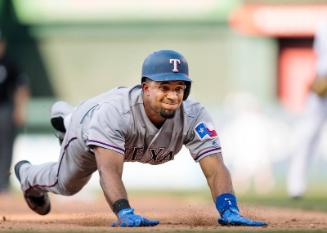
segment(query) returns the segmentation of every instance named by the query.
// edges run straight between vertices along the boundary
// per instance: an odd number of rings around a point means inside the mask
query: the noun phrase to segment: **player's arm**
[[[324,77],[316,77],[313,81],[310,87],[311,90],[319,96],[322,97],[326,97],[327,95],[327,76],[322,76]]]
[[[224,193],[234,193],[231,180],[230,174],[223,161],[221,154],[219,153],[214,155],[208,156],[200,160],[200,165],[203,172],[207,180],[207,182],[210,188],[213,200],[215,201],[216,197],[221,194]]]
[[[112,150],[107,149],[100,147],[95,147],[94,150],[98,169],[100,178],[100,184],[104,193],[106,199],[110,207],[117,216],[118,220],[111,225],[114,226],[130,227],[141,226],[153,226],[159,224],[159,221],[147,219],[139,215],[134,214],[134,209],[130,207],[127,196],[126,190],[122,180],[123,167],[124,161],[124,157],[120,154]]]
[[[19,85],[15,91],[14,96],[14,105],[13,118],[17,126],[21,127],[25,124],[26,120],[26,116],[27,104],[29,100],[30,94],[29,87],[28,89],[27,85]]]
[[[100,178],[100,184],[104,193],[106,199],[111,209],[115,211],[113,208],[113,204],[117,201],[123,199],[127,200],[127,193],[122,180],[123,165],[124,159],[122,155],[114,151],[99,147],[96,147],[94,151],[95,151],[96,160]]]
[[[203,172],[205,176],[217,209],[221,217],[218,222],[223,225],[236,225],[259,226],[264,226],[268,225],[264,222],[256,221],[251,220],[240,215],[240,212],[237,204],[237,200],[234,194],[233,189],[231,178],[230,174],[222,159],[221,153],[207,156],[200,160],[200,165]]]

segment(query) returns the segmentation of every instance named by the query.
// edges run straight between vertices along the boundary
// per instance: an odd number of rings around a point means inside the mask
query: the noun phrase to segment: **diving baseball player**
[[[172,50],[160,50],[149,55],[143,63],[141,84],[130,88],[119,87],[83,102],[73,109],[67,104],[63,102],[58,102],[53,106],[51,124],[64,135],[61,148],[61,154],[58,162],[39,165],[33,165],[25,160],[18,162],[15,167],[15,172],[20,183],[26,201],[30,208],[39,214],[44,215],[50,212],[50,201],[47,193],[51,192],[63,195],[72,195],[78,192],[89,180],[93,172],[99,171],[101,186],[107,201],[113,212],[117,215],[117,220],[111,226],[131,227],[140,226],[156,226],[160,221],[147,219],[136,213],[129,202],[126,190],[122,180],[122,175],[124,162],[138,162],[156,165],[173,160],[175,155],[181,150],[183,144],[187,146],[194,161],[199,162],[210,188],[215,205],[221,217],[218,222],[223,225],[266,226],[265,222],[251,220],[240,215],[233,189],[230,175],[223,162],[220,143],[212,119],[202,105],[188,98],[191,87],[191,80],[188,74],[188,63],[182,55]]]

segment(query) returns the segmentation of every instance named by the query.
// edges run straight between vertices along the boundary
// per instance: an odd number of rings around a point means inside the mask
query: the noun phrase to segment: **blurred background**
[[[289,161],[293,148],[300,146],[293,140],[297,121],[303,112],[309,85],[315,75],[315,55],[312,47],[314,33],[318,23],[327,15],[327,1],[301,0],[178,0],[119,0],[0,0],[1,28],[6,37],[8,53],[28,75],[31,97],[28,104],[27,121],[15,141],[13,163],[22,159],[29,159],[33,164],[57,160],[60,147],[49,122],[49,108],[55,100],[63,100],[75,105],[81,101],[117,86],[130,86],[140,82],[141,66],[144,58],[154,50],[171,49],[181,52],[189,61],[190,75],[193,80],[191,96],[205,105],[214,118],[223,148],[224,158],[232,174],[236,193],[254,193],[264,195],[279,190],[286,193],[286,179]],[[124,171],[124,179],[128,189],[187,189],[205,189],[206,183],[198,165],[193,162],[185,147],[174,161],[158,166],[128,163]],[[310,168],[309,177],[310,188],[326,193],[327,127],[319,143],[319,148]],[[100,190],[96,173],[90,183],[83,191]],[[18,182],[11,176],[12,189],[18,189]]]

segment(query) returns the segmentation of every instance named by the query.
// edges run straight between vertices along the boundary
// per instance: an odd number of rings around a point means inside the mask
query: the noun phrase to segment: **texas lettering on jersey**
[[[142,147],[138,147],[126,148],[125,151],[125,161],[131,161],[129,162],[136,161],[143,161],[146,163],[154,164],[158,164],[166,162],[173,159],[173,151],[167,151],[165,147],[155,148],[150,148],[146,150],[144,146]]]

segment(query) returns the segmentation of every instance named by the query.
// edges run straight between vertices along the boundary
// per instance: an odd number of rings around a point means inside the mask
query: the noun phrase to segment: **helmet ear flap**
[[[191,82],[185,82],[186,87],[184,91],[183,101],[184,100],[185,101],[188,97],[190,93],[191,87]]]

